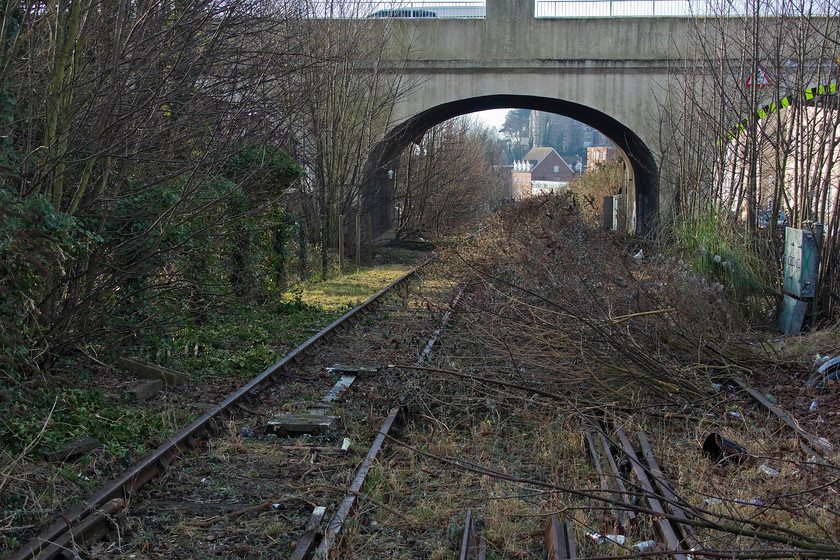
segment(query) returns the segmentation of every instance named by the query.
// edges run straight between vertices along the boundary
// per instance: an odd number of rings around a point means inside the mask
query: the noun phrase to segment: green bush
[[[754,238],[738,224],[734,223],[726,216],[714,211],[707,211],[675,221],[674,236],[678,253],[683,254],[692,271],[724,286],[733,302],[747,316],[765,313],[768,305],[775,297],[774,283],[775,263],[762,258],[757,246],[758,238]]]
[[[120,403],[109,402],[100,390],[65,388],[58,391],[43,391],[30,394],[26,402],[13,407],[9,404],[0,406],[4,420],[0,422],[0,441],[4,442],[4,450],[13,456],[22,452],[37,436],[42,427],[47,424],[35,450],[42,453],[54,451],[67,442],[84,435],[99,439],[112,455],[122,457],[130,450],[153,448],[171,431],[174,425],[168,425],[164,417],[153,411],[123,407]]]
[[[8,186],[0,186],[0,366],[6,376],[16,377],[32,356],[40,351],[36,342],[46,326],[42,324],[40,305],[57,278],[65,274],[68,262],[86,252],[90,244],[96,244],[101,238],[83,229],[79,220],[63,213],[57,213],[43,196],[38,195],[22,198]],[[10,381],[7,377],[0,380],[0,388]]]

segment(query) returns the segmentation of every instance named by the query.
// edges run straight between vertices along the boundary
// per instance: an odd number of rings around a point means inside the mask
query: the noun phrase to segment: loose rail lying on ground
[[[577,559],[577,553],[571,521],[567,521],[563,524],[558,522],[556,514],[552,514],[547,521],[544,538],[544,543],[545,549],[548,555],[548,560],[572,560]]]
[[[468,510],[466,516],[460,551],[459,560],[486,560],[486,537],[484,531],[484,522],[474,518],[471,510]]]
[[[800,441],[800,445],[805,452],[811,454],[815,454],[815,448],[827,461],[832,462],[832,457],[835,455],[836,451],[833,445],[823,438],[818,437],[805,431],[787,414],[768,400],[764,395],[752,388],[740,378],[731,380],[748,394],[751,398],[785,424],[795,431],[800,438],[805,441]]]

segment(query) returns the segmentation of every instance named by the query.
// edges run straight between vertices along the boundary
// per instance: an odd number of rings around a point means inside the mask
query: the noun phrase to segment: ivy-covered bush
[[[83,229],[79,220],[66,214],[55,212],[44,197],[35,195],[28,198],[21,198],[9,186],[0,186],[0,363],[5,377],[0,384],[7,384],[10,378],[17,378],[24,370],[27,364],[45,349],[39,343],[43,330],[49,326],[44,324],[42,311],[38,308],[55,280],[66,273],[66,266],[85,252],[90,244],[98,242],[101,238]]]

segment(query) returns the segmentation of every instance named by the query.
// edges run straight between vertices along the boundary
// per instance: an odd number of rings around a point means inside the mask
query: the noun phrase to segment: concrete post
[[[526,19],[532,19],[535,12],[535,0],[486,0],[486,19],[490,21]]]

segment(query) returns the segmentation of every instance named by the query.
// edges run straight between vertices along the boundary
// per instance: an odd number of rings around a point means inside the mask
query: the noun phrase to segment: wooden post
[[[345,258],[345,250],[344,227],[344,215],[340,213],[339,217],[338,232],[339,248],[338,246],[339,256],[339,274],[344,274]]]
[[[355,218],[355,264],[357,269],[360,268],[361,260],[361,215],[358,211]]]
[[[369,266],[373,266],[372,251],[373,237],[372,224],[372,220],[371,215],[369,212],[367,215],[367,261]]]
[[[306,273],[307,269],[307,257],[306,236],[304,222],[301,220],[297,222],[298,244],[298,256],[299,276],[299,280],[304,281],[308,275]]]

